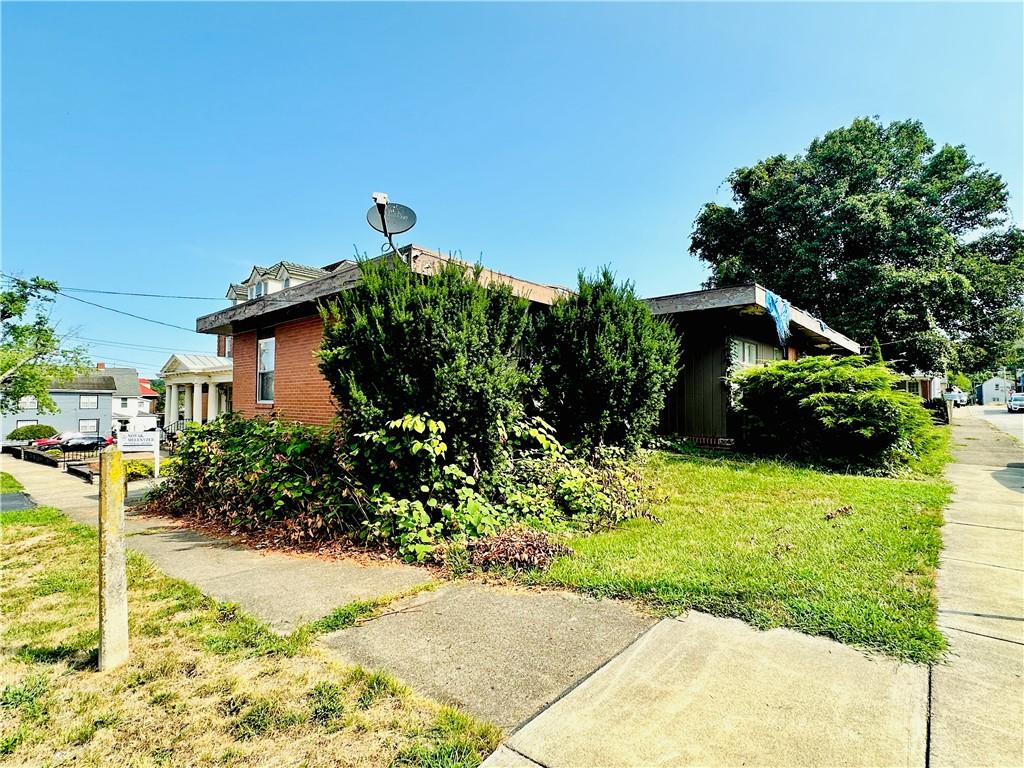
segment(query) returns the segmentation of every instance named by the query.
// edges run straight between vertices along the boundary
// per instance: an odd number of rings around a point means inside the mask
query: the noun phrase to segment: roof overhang
[[[260,326],[272,325],[316,314],[318,303],[358,285],[361,275],[359,263],[346,261],[339,264],[335,270],[324,276],[197,318],[196,332],[226,335]],[[566,289],[527,281],[487,269],[482,269],[480,280],[486,285],[503,283],[510,286],[514,294],[539,304],[550,305],[558,298],[572,293]],[[399,255],[406,259],[412,258],[413,271],[427,276],[450,263],[463,265],[468,271],[473,265],[415,245],[399,248]]]
[[[668,315],[726,309],[750,309],[768,314],[765,288],[757,284],[746,285],[667,295],[646,300],[654,315]],[[826,325],[812,315],[791,305],[790,310],[790,331],[805,337],[814,346],[824,351],[843,351],[849,354],[860,354],[861,349],[858,343]]]

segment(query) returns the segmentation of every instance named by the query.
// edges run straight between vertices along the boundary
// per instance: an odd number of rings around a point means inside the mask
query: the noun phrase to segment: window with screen
[[[80,409],[94,409],[98,408],[98,395],[80,395],[79,406]]]
[[[29,395],[28,396],[24,396],[19,399],[19,409],[23,410],[36,409],[38,406],[37,397]],[[30,423],[36,423],[35,421]]]
[[[99,431],[99,423],[98,419],[79,419],[79,431],[85,434],[97,434]]]

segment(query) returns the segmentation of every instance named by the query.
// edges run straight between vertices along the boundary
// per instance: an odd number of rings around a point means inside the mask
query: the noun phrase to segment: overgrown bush
[[[167,467],[167,479],[149,497],[158,512],[214,520],[253,532],[277,526],[291,541],[319,540],[361,528],[369,513],[357,480],[352,473],[346,445],[337,430],[276,420],[246,419],[227,414],[205,425],[188,426],[181,435],[174,462]]]
[[[26,425],[15,429],[8,433],[7,439],[14,440],[35,440],[48,438],[57,434],[57,430],[52,426],[41,424],[36,424],[32,425]]]
[[[653,317],[647,305],[636,296],[631,282],[617,283],[607,267],[592,279],[580,272],[578,294],[559,299],[540,323],[538,350],[541,361],[544,413],[550,418],[563,442],[590,448],[609,445],[636,448],[652,435],[667,393],[678,374],[679,344],[676,333],[667,322]]]
[[[809,356],[796,361],[780,361],[736,374],[734,381],[738,387],[739,411],[744,421],[744,441],[755,450],[850,470],[881,472],[896,472],[925,448],[931,439],[930,418],[917,397],[892,389],[897,377],[883,365],[868,364],[860,357]]]
[[[531,323],[527,300],[515,297],[506,284],[484,285],[479,269],[454,263],[445,266],[429,277],[414,273],[399,259],[381,259],[361,262],[362,283],[322,309],[325,328],[319,357],[321,370],[353,433],[371,432],[390,419],[412,412],[429,413],[448,424],[448,461],[465,468],[477,480],[494,468],[503,457],[501,439],[502,427],[522,419],[527,395],[535,386],[536,372],[522,359]],[[386,490],[400,497],[414,492],[419,485],[412,472],[402,472]]]
[[[124,461],[124,470],[126,479],[130,481],[152,477],[154,473],[153,465],[145,461],[134,459]]]

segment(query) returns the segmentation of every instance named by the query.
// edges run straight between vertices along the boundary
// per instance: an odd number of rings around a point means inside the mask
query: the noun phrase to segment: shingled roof
[[[52,391],[75,392],[83,391],[96,392],[112,392],[116,391],[116,385],[114,377],[108,375],[89,374],[80,376],[67,383],[55,383],[48,389]]]

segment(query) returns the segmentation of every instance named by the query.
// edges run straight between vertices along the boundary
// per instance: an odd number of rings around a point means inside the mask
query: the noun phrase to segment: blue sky
[[[467,4],[2,4],[3,271],[52,277],[66,287],[219,297],[252,266],[284,259],[317,265],[381,248],[364,218],[373,191],[382,190],[418,211],[419,224],[400,240],[453,251],[502,271],[542,282],[572,284],[579,269],[609,264],[647,296],[698,288],[706,272],[686,251],[694,218],[704,202],[728,200],[724,181],[731,170],[771,154],[800,152],[812,138],[862,115],[920,119],[936,142],[964,143],[975,157],[1008,180],[1016,223],[1024,223],[1022,5],[692,4],[623,5]],[[213,338],[131,319],[60,298],[53,316],[88,340],[94,358],[155,373],[171,350],[213,350]],[[82,298],[185,327],[224,301],[177,301],[79,293]]]

